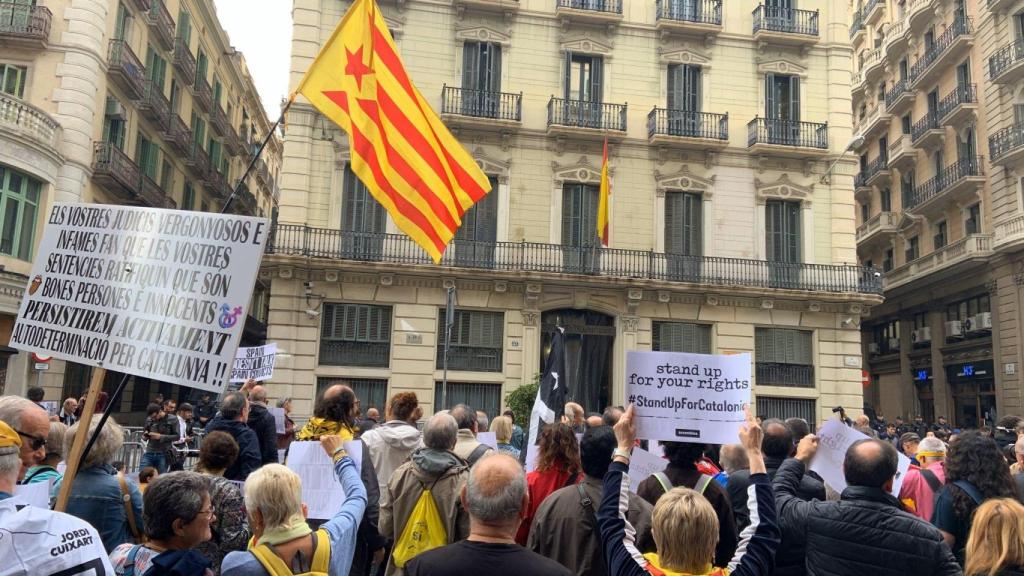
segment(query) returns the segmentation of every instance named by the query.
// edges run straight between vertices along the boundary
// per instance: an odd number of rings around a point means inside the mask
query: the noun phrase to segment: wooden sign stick
[[[106,368],[94,367],[86,399],[86,403],[79,421],[79,426],[70,453],[65,456],[66,468],[54,510],[59,511],[65,510],[72,486],[78,471],[81,456],[89,437],[92,419],[106,373]]]

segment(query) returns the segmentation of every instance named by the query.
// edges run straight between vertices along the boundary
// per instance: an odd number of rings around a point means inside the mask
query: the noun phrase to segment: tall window
[[[956,71],[957,84],[962,87],[971,84],[970,61],[969,58],[957,66]]]
[[[603,61],[601,57],[591,55],[566,52],[565,98],[571,100],[579,100],[589,102],[602,102]]]
[[[757,385],[762,386],[767,385],[791,387],[814,387],[814,377],[812,332],[801,330],[777,328],[755,328],[755,357]]]
[[[366,260],[379,260],[382,254],[386,219],[386,211],[370,193],[363,183],[358,179],[347,165],[344,172],[344,185],[342,201],[343,254],[349,259]]]
[[[191,118],[190,125],[193,138],[193,147],[202,150],[206,141],[206,122],[194,109],[191,114]]]
[[[173,189],[173,170],[172,166],[165,155],[161,162],[160,183],[161,188],[167,193],[170,193]]]
[[[222,144],[212,137],[209,137],[207,143],[207,152],[209,156],[212,168],[218,171],[221,171],[221,164]]]
[[[883,188],[880,192],[880,199],[881,211],[886,212],[892,212],[891,195],[891,190],[888,188]]]
[[[965,222],[965,226],[966,234],[978,234],[981,230],[981,220],[980,203],[976,203],[966,209],[967,218]]]
[[[158,179],[159,161],[159,149],[157,145],[151,141],[141,132],[137,133],[136,161],[141,171],[151,179],[155,181]]]
[[[698,194],[678,191],[665,193],[665,216],[664,241],[668,278],[678,281],[696,281],[700,275],[702,260],[698,257],[703,254],[702,197]]]
[[[901,118],[901,133],[905,135],[910,135],[912,131],[912,119],[910,114],[908,113]]]
[[[889,248],[884,251],[884,256],[882,264],[883,272],[888,272],[892,270],[894,266],[894,250],[891,248]]]
[[[867,222],[870,217],[870,204],[866,203],[861,204],[861,223]]]
[[[13,169],[0,165],[0,227],[0,252],[25,261],[31,260],[42,183]]]
[[[129,40],[131,35],[132,19],[131,13],[127,7],[122,3],[118,3],[114,35],[114,39],[119,40]]]
[[[186,47],[190,44],[192,30],[190,13],[182,7],[181,7],[176,25],[177,35],[182,40]]]
[[[937,113],[938,108],[939,104],[939,94],[937,90],[933,90],[927,94],[927,112],[930,117],[934,117]]]
[[[899,62],[898,67],[900,80],[907,80],[909,76],[909,64],[907,59],[904,59]]]
[[[800,121],[800,94],[799,77],[794,76],[768,73],[766,77],[766,106],[765,115],[767,119]]]
[[[909,208],[912,204],[914,193],[914,176],[913,172],[908,171],[901,174],[900,184],[901,188],[901,192],[902,204],[905,209]]]
[[[803,418],[809,425],[812,432],[814,432],[818,415],[816,411],[816,401],[812,399],[791,398],[783,397],[771,397],[756,395],[756,412],[768,418],[775,418],[784,420],[791,417]]]
[[[23,98],[27,71],[27,67],[16,66],[9,64],[0,63],[0,91],[11,96],[19,98]]]
[[[181,88],[176,78],[172,77],[170,87],[170,108],[172,113],[176,114],[180,114],[181,108]]]
[[[323,304],[324,310],[320,346],[320,365],[339,365],[385,367],[389,365],[392,308],[388,306],[357,304]]]
[[[971,127],[966,129],[963,137],[958,140],[958,159],[972,162],[975,156],[976,152],[975,135],[974,128]]]
[[[935,233],[933,238],[934,248],[937,250],[945,246],[947,242],[947,223],[944,221],[935,224]]]
[[[216,106],[220,107],[222,102],[221,98],[223,91],[223,86],[218,78],[215,77],[213,84],[213,100]]]
[[[711,326],[702,324],[675,322],[656,322],[653,323],[653,340],[652,347],[654,351],[684,352],[706,354],[711,354]]]
[[[502,363],[504,314],[500,312],[465,310],[456,310],[451,334],[448,358],[448,369],[453,370],[493,372],[501,372],[503,368]],[[445,309],[440,309],[437,337],[437,369],[443,369],[445,334]]]
[[[463,49],[463,66],[462,87],[465,89],[497,92],[501,90],[501,45],[496,43],[480,42],[465,42]]]
[[[197,55],[197,73],[196,71],[197,86],[200,79],[207,82],[208,58],[200,46]]]
[[[110,143],[123,152],[125,144],[126,122],[123,105],[114,97],[108,96],[106,102],[103,129],[103,141]]]
[[[159,55],[152,46],[147,46],[146,71],[148,77],[159,89],[161,93],[163,93],[166,74],[166,70],[167,64],[165,59]]]
[[[787,201],[767,201],[766,209],[767,260],[774,262],[801,262],[801,242],[800,203]]]
[[[668,81],[667,108],[674,110],[701,111],[701,67],[689,65],[669,65],[668,70]]]
[[[184,210],[193,210],[195,206],[195,190],[190,182],[186,182],[184,185],[182,205],[181,208]]]
[[[496,177],[488,176],[492,189],[486,196],[471,207],[463,216],[462,224],[456,232],[455,237],[453,256],[458,264],[479,267],[489,267],[493,265],[495,246],[497,239],[498,193],[498,182]]]
[[[905,262],[908,263],[918,259],[920,253],[919,238],[916,236],[906,240],[905,251]]]
[[[581,272],[592,270],[598,265],[599,252],[592,248],[598,244],[597,229],[597,216],[599,200],[599,188],[595,185],[579,183],[565,183],[563,187],[562,228],[562,244],[565,248],[563,254],[563,264],[568,271]]]

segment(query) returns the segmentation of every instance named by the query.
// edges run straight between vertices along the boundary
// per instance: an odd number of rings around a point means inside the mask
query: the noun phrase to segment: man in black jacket
[[[250,409],[247,424],[257,436],[261,457],[261,464],[278,463],[276,418],[267,408],[267,393],[265,387],[258,385],[252,385],[249,393]]]
[[[808,463],[817,451],[818,438],[809,434],[797,447],[796,458],[786,460],[777,472],[773,483],[782,534],[793,533],[806,542],[806,574],[837,576],[961,576],[960,568],[937,528],[903,510],[899,501],[890,494],[898,467],[898,455],[891,443],[876,439],[866,439],[854,443],[846,452],[843,467],[847,488],[843,491],[840,502],[802,501],[797,494]]]
[[[246,424],[249,414],[249,403],[242,392],[235,391],[227,394],[223,397],[219,412],[206,426],[206,433],[219,430],[226,432],[232,436],[239,446],[239,453],[235,461],[225,472],[224,476],[230,480],[243,481],[247,478],[249,474],[261,466],[260,452],[257,438],[255,434]]]

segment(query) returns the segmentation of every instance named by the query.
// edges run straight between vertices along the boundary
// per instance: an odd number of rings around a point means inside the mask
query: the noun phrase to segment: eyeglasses
[[[200,510],[197,514],[207,515],[212,517],[215,513],[215,507],[211,505],[210,509],[208,510]]]
[[[38,450],[46,446],[47,442],[46,438],[40,437],[25,433],[19,430],[16,430],[16,433],[22,436],[31,440],[31,450]]]

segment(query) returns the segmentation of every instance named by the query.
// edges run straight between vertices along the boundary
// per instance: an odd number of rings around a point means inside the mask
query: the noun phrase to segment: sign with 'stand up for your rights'
[[[737,442],[737,431],[745,419],[744,406],[750,402],[751,392],[750,354],[711,355],[669,352],[628,351],[626,363],[626,399],[635,406],[637,437],[649,440],[724,444]]]
[[[267,219],[137,207],[56,203],[50,211],[9,345],[19,349],[171,383],[218,392],[226,386],[247,315],[247,309],[269,229]]]

